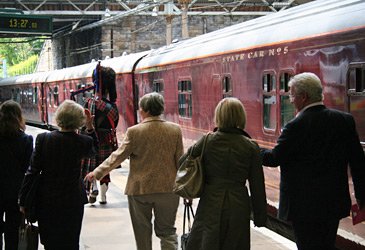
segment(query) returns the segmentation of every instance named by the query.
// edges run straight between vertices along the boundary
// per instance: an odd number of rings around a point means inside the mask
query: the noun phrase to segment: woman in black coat
[[[94,130],[92,126],[92,118],[89,112],[84,112],[84,108],[74,101],[66,100],[58,108],[55,115],[56,123],[61,129],[50,133],[45,133],[37,135],[35,150],[32,156],[31,165],[27,172],[20,194],[20,201],[21,209],[24,210],[24,200],[35,175],[42,171],[42,177],[40,185],[37,215],[41,241],[46,250],[79,250],[79,240],[84,210],[84,204],[87,203],[86,193],[83,187],[81,175],[81,162],[82,158],[91,156],[95,154],[97,142]],[[78,134],[77,130],[85,124],[85,115],[86,113],[86,124],[87,130],[90,136],[86,135]]]
[[[22,114],[20,105],[14,101],[9,100],[0,105],[0,176],[0,249],[2,249],[2,236],[4,233],[5,243],[5,250],[13,250],[18,248],[18,230],[21,219],[21,213],[19,212],[18,201],[18,194],[25,172],[28,167],[33,148],[33,137],[24,133],[25,127],[25,123]]]

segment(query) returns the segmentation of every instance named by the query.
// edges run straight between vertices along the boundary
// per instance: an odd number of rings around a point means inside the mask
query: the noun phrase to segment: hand
[[[91,172],[89,173],[85,176],[84,181],[86,181],[86,180],[90,182],[91,182],[96,179],[94,175],[94,172]]]
[[[25,214],[25,207],[21,206],[19,207],[19,211],[23,214]]]
[[[92,116],[90,110],[88,109],[84,109],[84,112],[86,116],[86,120],[85,125],[88,131],[89,130],[93,130],[94,128],[93,124],[94,122],[94,117],[96,116]]]

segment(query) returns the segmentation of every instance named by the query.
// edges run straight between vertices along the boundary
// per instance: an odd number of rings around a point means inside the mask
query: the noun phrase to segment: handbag
[[[204,139],[202,148],[200,156],[194,157],[192,155],[192,149],[186,159],[181,163],[177,172],[173,189],[174,193],[186,199],[191,199],[200,197],[201,193],[203,192],[204,184],[204,175],[202,163],[203,154],[204,152],[207,140],[209,134],[207,134]]]
[[[184,199],[184,205],[185,205],[184,209],[183,228],[183,233],[181,237],[181,246],[182,250],[186,250],[187,243],[190,235],[191,228],[191,224],[190,215],[191,215],[193,219],[195,216],[193,211],[192,204],[190,201],[185,201]],[[185,232],[186,224],[187,221],[187,225],[188,229],[187,232]]]
[[[19,231],[18,250],[37,250],[38,248],[39,236],[39,232],[38,227],[29,222],[30,221],[24,222],[26,221],[25,216],[23,216],[21,226],[20,224]]]

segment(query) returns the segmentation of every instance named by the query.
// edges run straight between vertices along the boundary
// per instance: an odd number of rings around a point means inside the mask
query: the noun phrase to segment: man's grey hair
[[[158,116],[162,114],[164,110],[164,99],[162,95],[156,92],[152,92],[152,93],[145,94],[140,100],[139,102],[139,106],[144,112],[148,113],[152,116]]]
[[[296,95],[297,94],[307,94],[308,98],[311,103],[323,101],[323,91],[321,82],[318,76],[313,73],[308,72],[304,72],[296,75],[288,82],[289,87],[294,87]]]

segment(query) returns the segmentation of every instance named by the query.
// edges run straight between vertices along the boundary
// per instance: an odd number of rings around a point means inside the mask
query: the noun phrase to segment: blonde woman
[[[266,221],[266,198],[263,173],[258,145],[254,142],[244,130],[246,122],[246,114],[242,104],[237,98],[225,98],[219,102],[215,110],[215,122],[217,127],[214,132],[208,136],[206,147],[203,156],[203,163],[205,175],[205,184],[203,193],[200,199],[190,237],[187,243],[187,250],[243,250],[250,249],[250,215],[253,210],[255,226],[264,226]],[[203,138],[193,145],[181,159],[182,160],[192,151],[193,157],[201,154]],[[248,181],[251,198],[246,185]]]

